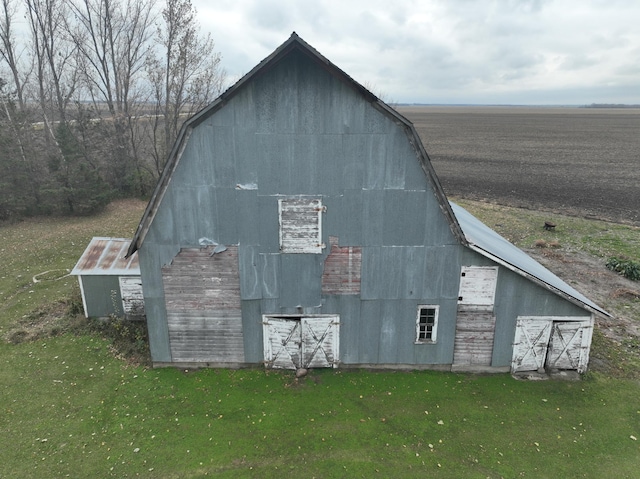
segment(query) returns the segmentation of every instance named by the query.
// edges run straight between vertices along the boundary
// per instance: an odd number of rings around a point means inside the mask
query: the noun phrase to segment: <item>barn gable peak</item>
[[[408,140],[417,152],[417,156],[436,197],[439,205],[450,226],[452,233],[463,246],[468,244],[449,203],[425,149],[412,123],[407,119],[330,61],[305,41],[294,30],[288,39],[209,105],[184,122],[167,160],[163,171],[136,231],[127,253],[127,257],[135,253],[141,246],[154,218],[163,196],[184,150],[191,131],[217,111],[223,108],[228,101],[242,90],[244,86],[275,67],[284,59],[295,53],[302,53],[327,72],[352,88],[368,101],[372,106],[391,118],[405,129]]]

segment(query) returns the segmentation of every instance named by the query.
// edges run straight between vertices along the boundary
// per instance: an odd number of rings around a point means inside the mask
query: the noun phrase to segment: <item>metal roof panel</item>
[[[126,259],[126,256],[131,240],[120,238],[94,237],[89,244],[71,272],[72,275],[116,275],[120,276],[131,275],[140,275],[140,270],[137,253]]]
[[[511,266],[514,271],[526,277],[535,279],[554,290],[572,298],[590,309],[610,317],[607,312],[598,306],[558,277],[531,257],[484,224],[459,205],[450,202],[453,211],[471,248],[485,256]]]

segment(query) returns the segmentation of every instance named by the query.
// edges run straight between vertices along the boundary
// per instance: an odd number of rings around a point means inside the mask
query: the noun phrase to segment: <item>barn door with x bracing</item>
[[[587,366],[593,327],[592,319],[588,317],[520,317],[517,321],[513,349],[512,372],[531,371],[540,371],[548,369],[573,370],[584,372]]]
[[[293,369],[304,368],[337,367],[339,358],[339,316],[267,316],[263,316],[264,351],[265,365],[270,368]]]

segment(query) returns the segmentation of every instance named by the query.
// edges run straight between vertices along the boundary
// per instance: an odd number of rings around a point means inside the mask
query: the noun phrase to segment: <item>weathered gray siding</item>
[[[340,323],[340,362],[345,365],[452,365],[458,310],[457,303],[461,266],[494,265],[490,260],[460,245],[422,167],[418,147],[411,140],[407,126],[356,91],[352,85],[329,73],[306,55],[295,51],[245,84],[217,110],[203,117],[191,133],[159,204],[140,251],[153,361],[158,362],[201,360],[257,363],[263,362],[263,315],[301,314],[316,315],[338,314]],[[203,306],[201,301],[177,310],[181,285],[171,279],[171,269],[181,249],[196,248],[203,237],[237,251],[237,283],[233,282],[232,304],[224,318],[216,317],[216,305]],[[495,304],[491,316],[495,318],[495,339],[485,362],[498,367],[510,365],[516,315],[554,313],[575,315],[578,308],[500,266]],[[322,216],[321,240],[327,247],[316,252],[283,254],[280,250],[279,199],[318,199],[326,209]],[[416,314],[419,304],[439,305],[437,341],[416,345]],[[188,286],[210,281],[207,256],[196,256],[185,273]],[[219,351],[214,356],[197,348]],[[199,343],[195,330],[204,338]]]
[[[87,317],[106,317],[113,315],[120,317],[124,315],[122,300],[118,276],[96,275],[88,275],[84,276],[80,276],[79,280],[82,284],[82,288]]]

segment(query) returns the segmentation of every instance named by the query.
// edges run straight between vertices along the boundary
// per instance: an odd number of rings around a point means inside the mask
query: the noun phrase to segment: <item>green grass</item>
[[[117,203],[97,218],[30,221],[0,228],[2,269],[0,315],[0,478],[27,477],[269,478],[298,477],[574,478],[638,478],[640,426],[640,386],[628,351],[639,346],[637,342],[616,350],[600,333],[595,335],[594,346],[625,372],[614,376],[592,371],[580,382],[516,381],[508,375],[479,376],[432,372],[374,372],[319,369],[296,381],[291,372],[208,370],[149,369],[117,357],[112,340],[98,329],[83,327],[84,320],[67,312],[77,306],[77,280],[48,273],[39,284],[30,282],[33,275],[53,269],[71,269],[92,235],[130,237],[142,212],[142,203]],[[613,230],[618,226],[585,221],[584,231]],[[9,342],[6,338],[22,328],[36,340]],[[511,225],[526,212],[517,210],[499,220]]]

